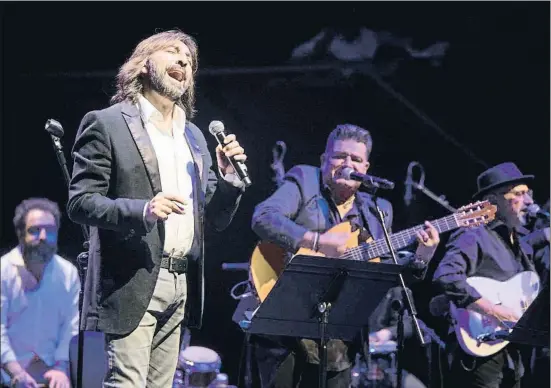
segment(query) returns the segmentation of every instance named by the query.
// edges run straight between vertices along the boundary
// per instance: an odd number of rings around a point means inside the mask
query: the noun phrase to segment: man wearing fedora
[[[525,237],[530,233],[524,226],[527,221],[527,207],[534,203],[528,185],[535,176],[523,174],[514,163],[506,162],[492,167],[480,174],[477,181],[478,190],[472,199],[479,200],[487,200],[497,206],[496,219],[489,224],[471,228],[461,228],[451,235],[443,258],[436,269],[433,280],[448,300],[452,302],[459,308],[469,308],[505,321],[516,322],[519,318],[512,310],[502,305],[496,305],[484,297],[468,284],[466,278],[474,276],[486,277],[498,281],[506,281],[522,271],[534,271],[534,250]],[[444,387],[482,387],[486,388],[509,387],[520,388],[520,381],[524,371],[519,348],[512,343],[490,357],[474,357],[467,354],[460,348],[452,329],[448,344],[450,368]],[[549,228],[547,230],[547,244],[549,237]]]

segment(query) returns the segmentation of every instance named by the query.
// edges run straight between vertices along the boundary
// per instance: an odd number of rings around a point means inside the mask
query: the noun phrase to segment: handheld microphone
[[[230,163],[236,172],[241,181],[245,184],[245,187],[249,187],[252,183],[248,175],[247,167],[243,162],[235,160],[233,157],[228,158]],[[218,142],[222,147],[224,146],[225,130],[224,124],[220,121],[211,121],[209,128],[209,132],[216,138]]]
[[[550,219],[550,213],[548,212],[543,211],[540,207],[540,206],[534,203],[534,204],[529,205],[527,208],[527,212],[528,216],[535,218],[540,218],[549,221]]]
[[[353,180],[361,182],[368,187],[378,188],[383,189],[392,190],[396,184],[388,180],[381,178],[369,175],[356,172],[350,167],[346,167],[341,170],[340,175],[343,178],[349,180]]]
[[[63,137],[64,133],[63,127],[61,125],[57,120],[53,119],[48,119],[45,125],[45,130],[52,135],[59,138]]]

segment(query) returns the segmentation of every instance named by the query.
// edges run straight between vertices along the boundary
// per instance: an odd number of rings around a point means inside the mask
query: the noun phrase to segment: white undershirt
[[[19,270],[26,271],[25,265],[20,249],[18,246],[0,258],[1,276],[1,318],[0,322],[1,358],[2,365],[12,361],[18,361],[22,367],[26,368],[33,359],[37,357],[50,367],[59,361],[69,361],[69,345],[72,337],[78,334],[79,313],[78,309],[79,303],[80,281],[76,267],[68,261],[56,255],[52,259],[45,267],[43,275],[37,288],[33,290],[25,290]],[[9,382],[9,376],[2,370],[3,378]]]

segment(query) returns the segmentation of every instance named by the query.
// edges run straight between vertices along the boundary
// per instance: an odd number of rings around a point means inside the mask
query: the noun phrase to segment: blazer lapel
[[[162,191],[158,162],[152,143],[144,126],[138,110],[135,106],[127,102],[122,104],[122,113],[144,163],[151,185],[153,189],[154,195]]]
[[[204,167],[203,162],[203,155],[196,139],[194,135],[188,125],[186,125],[185,130],[185,137],[191,152],[195,164],[197,167],[198,177],[202,182],[203,170]]]

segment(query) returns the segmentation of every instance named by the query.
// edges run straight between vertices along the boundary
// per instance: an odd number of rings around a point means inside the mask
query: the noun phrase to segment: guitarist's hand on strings
[[[416,258],[425,262],[427,262],[431,260],[435,252],[440,241],[439,234],[436,228],[429,222],[425,220],[425,229],[417,232],[417,239],[419,243],[418,247],[416,251]]]
[[[516,323],[520,318],[513,309],[510,308],[503,305],[494,305],[490,310],[490,314],[492,315],[502,322],[511,322]]]
[[[469,305],[468,307],[480,313],[495,317],[502,322],[517,322],[520,318],[513,309],[500,304],[495,304],[491,301],[485,298],[481,298]]]

